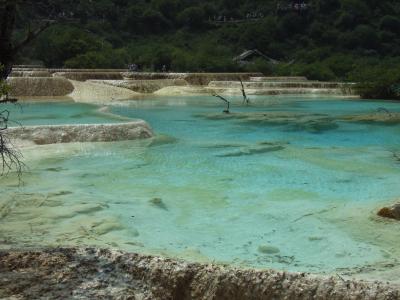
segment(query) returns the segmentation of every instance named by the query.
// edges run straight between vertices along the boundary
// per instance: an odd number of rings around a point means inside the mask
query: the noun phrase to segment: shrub
[[[399,33],[400,29],[400,19],[396,17],[387,15],[388,16],[384,16],[380,21],[380,27],[381,29],[390,31],[395,33]]]
[[[281,76],[304,76],[311,80],[315,80],[328,81],[337,79],[335,75],[329,67],[324,64],[320,62],[315,62],[317,63],[309,64],[298,63],[291,65],[279,65],[274,67],[274,74]]]
[[[394,65],[390,66],[386,64],[382,64],[376,66],[360,67],[352,73],[351,78],[357,82],[356,89],[360,95],[364,98],[371,99],[400,99],[400,70],[399,65]]]

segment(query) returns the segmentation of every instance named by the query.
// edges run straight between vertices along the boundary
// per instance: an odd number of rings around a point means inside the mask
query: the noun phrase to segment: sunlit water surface
[[[397,281],[400,235],[400,224],[375,217],[376,210],[400,198],[400,164],[396,156],[400,151],[400,125],[346,122],[334,119],[347,114],[376,113],[382,106],[391,112],[400,111],[399,103],[280,97],[254,97],[249,108],[241,104],[237,98],[231,112],[299,112],[313,115],[326,114],[333,119],[334,126],[299,126],[295,118],[277,125],[260,122],[244,122],[237,118],[220,120],[209,116],[222,114],[224,103],[210,97],[162,98],[118,103],[110,108],[113,113],[127,117],[145,119],[159,136],[151,140],[110,143],[84,143],[41,146],[23,149],[24,159],[29,169],[23,176],[23,185],[19,187],[13,175],[1,179],[0,218],[0,243],[2,248],[71,245],[93,245],[146,253],[180,257],[197,261],[213,261],[244,266],[348,275]],[[97,112],[97,106],[68,103],[23,104],[22,111],[12,107],[12,117],[25,125],[46,124],[114,122],[119,119]]]

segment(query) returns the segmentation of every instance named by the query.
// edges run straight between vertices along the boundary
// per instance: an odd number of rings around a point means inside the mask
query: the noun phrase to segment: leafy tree
[[[181,24],[190,28],[194,29],[198,28],[202,28],[204,24],[205,18],[204,10],[200,7],[191,7],[184,10],[178,15],[178,19],[180,23]]]
[[[142,28],[143,32],[157,34],[165,32],[170,28],[170,24],[166,18],[158,11],[150,9],[149,9],[145,11],[141,17],[141,23],[143,27]]]
[[[48,30],[40,36],[36,42],[35,53],[35,57],[43,61],[47,65],[59,67],[63,66],[64,62],[76,56],[92,51],[100,51],[105,47],[110,45],[94,37],[90,32],[82,31],[77,28],[63,25],[64,26],[55,26]],[[51,44],[51,51],[48,46]]]
[[[354,31],[354,37],[357,42],[359,46],[363,47],[367,49],[376,49],[379,45],[379,38],[377,32],[371,27],[367,25],[358,25]]]
[[[399,33],[400,31],[400,18],[394,16],[386,15],[380,20],[380,28],[394,33]]]
[[[25,47],[29,45],[35,38],[52,24],[54,20],[48,19],[57,15],[64,19],[66,15],[62,4],[54,8],[52,1],[37,1],[33,2],[26,0],[1,0],[0,3],[0,104],[3,105],[9,103],[13,103],[18,100],[8,98],[8,88],[5,81],[10,73],[17,54]],[[7,132],[10,112],[6,109],[0,111],[0,158],[2,173],[10,171],[12,169],[16,169],[18,175],[20,175],[24,165],[20,160],[20,153],[13,148],[7,136]],[[15,41],[14,36],[14,28],[16,24],[18,9],[24,5],[27,5],[34,8],[37,16],[44,14],[48,17],[46,20],[40,19],[39,24],[33,28],[30,23],[27,32],[22,40]],[[34,11],[26,11],[26,15],[30,15]]]

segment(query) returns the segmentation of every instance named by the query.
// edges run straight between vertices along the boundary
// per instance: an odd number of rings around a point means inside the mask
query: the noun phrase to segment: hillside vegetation
[[[390,98],[398,97],[400,74],[400,2],[396,0],[321,0],[297,1],[243,0],[120,0],[81,0],[78,5],[70,1],[63,1],[63,9],[74,18],[73,22],[53,26],[41,35],[39,39],[20,55],[19,63],[30,63],[39,61],[50,67],[93,68],[121,68],[132,62],[140,65],[142,70],[160,70],[163,65],[174,71],[260,71],[267,74],[284,75],[300,75],[319,80],[333,80],[364,81],[363,87],[370,95],[383,91],[375,91],[376,75],[391,83],[383,95]],[[262,58],[255,58],[251,64],[241,65],[232,60],[246,49],[257,49],[266,55],[281,62],[273,65]],[[20,34],[33,13],[29,10],[20,10]]]

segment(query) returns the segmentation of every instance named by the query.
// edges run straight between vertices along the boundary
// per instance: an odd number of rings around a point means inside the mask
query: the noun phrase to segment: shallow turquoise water
[[[8,105],[4,107],[11,111],[11,117],[12,121],[9,126],[49,125],[72,124],[79,124],[84,123],[88,124],[99,123],[109,123],[118,121],[118,118],[103,114],[97,110],[97,107],[93,105],[87,104],[68,102],[27,102],[17,105]]]
[[[4,246],[49,244],[54,245],[91,245],[110,246],[126,250],[169,255],[198,260],[211,260],[246,266],[350,275],[391,280],[398,270],[399,223],[382,221],[374,216],[377,208],[391,203],[400,197],[400,164],[393,155],[400,152],[400,126],[374,123],[347,122],[339,119],[342,115],[375,114],[380,106],[392,112],[400,112],[400,104],[326,99],[320,100],[295,97],[253,97],[251,107],[241,106],[238,98],[231,112],[305,113],[313,120],[317,114],[326,114],[330,119],[329,126],[299,124],[297,114],[274,125],[260,121],[243,122],[240,118],[217,120],[212,116],[221,114],[224,105],[211,97],[163,98],[120,103],[110,108],[114,114],[147,120],[159,136],[153,140],[112,143],[53,145],[23,150],[30,170],[24,177],[25,186],[17,188],[12,178],[1,179],[0,183],[8,196],[0,200],[0,225],[3,229],[0,234]],[[112,121],[109,115],[99,115],[94,106],[50,103],[28,105],[22,115],[30,115],[28,124],[81,123]]]

